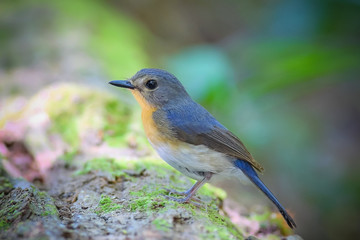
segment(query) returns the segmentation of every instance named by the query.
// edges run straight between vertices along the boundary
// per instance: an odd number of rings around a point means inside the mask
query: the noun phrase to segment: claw
[[[164,190],[171,194],[181,195],[183,196],[187,196],[189,194],[188,191],[177,191],[172,189],[164,188]]]
[[[197,207],[201,207],[201,203],[202,203],[200,199],[196,198],[192,198],[192,199],[189,197],[182,198],[178,198],[166,195],[161,195],[168,199],[174,201],[175,201],[182,204],[185,203],[190,203],[196,206]]]
[[[179,191],[167,188],[164,188],[164,190],[170,194],[182,195],[186,195],[186,192],[184,191]]]
[[[190,191],[182,191],[184,192],[177,191],[172,189],[164,188],[169,194],[173,194],[178,195],[185,196],[185,198],[176,198],[171,196],[163,195],[165,197],[171,200],[178,201],[176,202],[183,203],[190,202],[190,200],[192,200],[196,202],[202,203],[202,201],[198,198],[192,197],[192,195],[190,195]]]

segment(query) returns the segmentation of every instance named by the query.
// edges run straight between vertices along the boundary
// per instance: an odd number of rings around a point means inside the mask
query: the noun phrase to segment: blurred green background
[[[108,80],[129,78],[141,68],[150,67],[165,69],[175,74],[183,83],[195,100],[201,103],[219,120],[242,139],[254,156],[266,169],[263,179],[295,217],[298,227],[297,232],[305,239],[360,239],[360,80],[360,2],[355,0],[309,0],[237,1],[233,0],[167,1],[154,0],[124,1],[107,0],[47,1],[38,0],[18,1],[0,1],[0,99],[17,94],[30,96],[46,85],[60,81],[77,82],[108,90]],[[230,191],[229,196],[246,204],[256,201],[271,205],[255,188],[250,188],[252,193],[241,191],[239,185],[239,191]],[[234,189],[238,183],[222,183],[223,188]]]

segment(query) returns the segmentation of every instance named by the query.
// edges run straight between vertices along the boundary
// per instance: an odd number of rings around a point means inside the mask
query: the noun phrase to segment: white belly
[[[204,178],[200,173],[209,172],[214,173],[213,178],[224,177],[229,177],[234,176],[247,179],[240,169],[236,168],[230,158],[224,154],[214,151],[203,145],[195,145],[183,143],[175,148],[167,143],[157,144],[152,144],[154,148],[160,156],[163,159],[170,165],[187,176],[196,180],[200,180]]]

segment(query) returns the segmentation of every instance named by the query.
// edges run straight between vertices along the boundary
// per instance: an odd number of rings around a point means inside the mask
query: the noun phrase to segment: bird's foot
[[[191,193],[191,191],[189,190],[181,192],[183,191],[177,191],[172,189],[164,188],[165,192],[166,191],[170,194],[185,196],[187,196],[183,199],[187,199],[187,197],[190,201],[190,198],[195,201],[201,203],[201,200],[198,198],[193,197],[189,196]],[[174,198],[173,196],[172,198]],[[184,202],[186,202],[185,200]]]
[[[166,195],[161,195],[163,196],[167,199],[173,201],[175,201],[182,204],[185,203],[190,203],[196,206],[197,207],[201,207],[201,200],[196,198],[191,198],[187,197],[183,198],[178,198]]]
[[[165,191],[171,194],[182,195],[182,196],[186,196],[190,193],[187,191],[179,191],[167,188],[164,188]]]
[[[179,203],[191,203],[198,207],[200,207],[202,202],[200,199],[194,197],[193,198],[190,190],[186,191],[183,192],[165,188],[166,191],[170,194],[185,196],[184,198],[177,198],[172,196],[166,195],[162,195],[166,198],[170,200],[175,201]]]
[[[191,200],[185,197],[186,198],[178,198],[166,195],[162,195],[169,200],[175,201],[179,203],[189,203],[190,201]]]

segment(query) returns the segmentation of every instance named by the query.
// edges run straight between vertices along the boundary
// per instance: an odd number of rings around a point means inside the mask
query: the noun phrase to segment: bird
[[[196,182],[190,189],[183,193],[184,198],[170,198],[181,203],[188,203],[200,187],[208,182],[223,178],[234,177],[246,183],[251,182],[271,200],[278,209],[290,228],[296,228],[295,222],[278,200],[258,176],[257,171],[261,173],[264,169],[253,157],[239,138],[232,133],[218,121],[203,107],[192,99],[178,79],[172,74],[164,70],[151,68],[143,68],[128,80],[118,80],[110,81],[109,84],[119,87],[129,89],[141,107],[141,118],[147,138],[160,157],[173,167]]]

